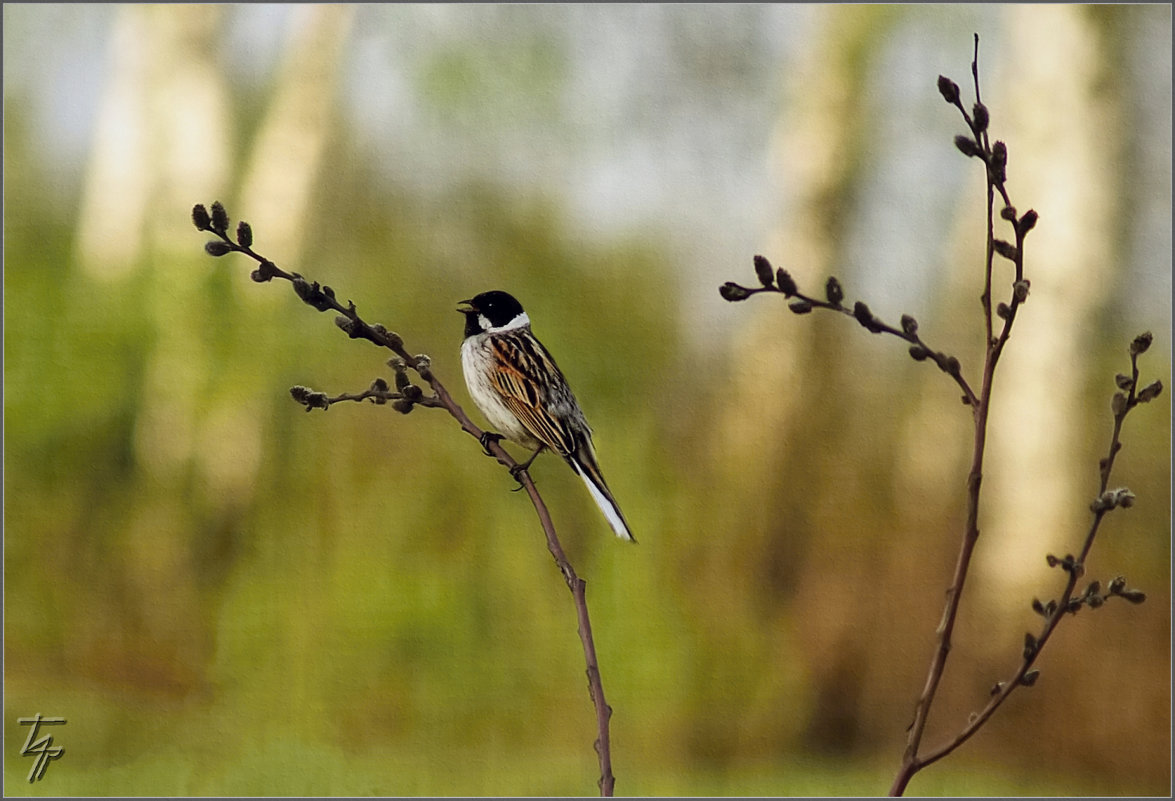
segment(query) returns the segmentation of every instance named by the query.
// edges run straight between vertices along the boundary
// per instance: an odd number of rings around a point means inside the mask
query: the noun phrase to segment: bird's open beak
[[[472,304],[472,300],[463,300],[458,303],[456,310],[461,313],[468,314],[478,312],[477,308]]]

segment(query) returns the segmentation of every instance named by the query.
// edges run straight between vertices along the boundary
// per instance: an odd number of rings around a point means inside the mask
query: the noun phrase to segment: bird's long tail
[[[599,467],[591,443],[586,441],[574,454],[566,458],[573,470],[583,479],[595,501],[603,513],[610,526],[619,538],[632,542],[636,542],[616,501],[606,484]]]

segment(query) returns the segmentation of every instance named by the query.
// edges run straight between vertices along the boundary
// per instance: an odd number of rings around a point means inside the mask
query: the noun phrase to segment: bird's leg
[[[510,468],[510,473],[521,486],[520,474],[528,469],[540,453],[546,449],[546,444],[540,444],[538,448],[526,462]]]
[[[492,442],[499,442],[504,438],[503,435],[488,431],[484,431],[479,439],[479,441],[483,448],[485,455],[492,457],[496,456],[489,450],[489,444]]]

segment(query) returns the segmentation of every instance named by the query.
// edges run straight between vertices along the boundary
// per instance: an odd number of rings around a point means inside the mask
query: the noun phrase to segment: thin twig
[[[971,62],[977,100],[973,119],[962,107],[955,85],[943,77],[938,85],[948,101],[961,110],[975,139],[957,138],[955,143],[965,155],[981,157],[987,168],[987,242],[985,266],[985,288],[982,300],[987,336],[983,380],[975,413],[975,435],[972,464],[968,477],[967,520],[956,566],[925,687],[916,706],[902,762],[889,794],[901,795],[915,773],[952,752],[980,729],[1018,686],[1032,686],[1037,674],[1032,665],[1064,615],[1075,613],[1083,604],[1100,605],[1105,599],[1095,581],[1080,598],[1074,598],[1075,587],[1084,573],[1084,563],[1105,514],[1114,507],[1130,505],[1134,496],[1127,491],[1106,493],[1114,457],[1121,447],[1120,432],[1126,413],[1140,402],[1147,402],[1162,390],[1158,381],[1135,396],[1138,378],[1137,356],[1149,346],[1150,334],[1139,336],[1131,346],[1132,377],[1119,376],[1119,386],[1128,385],[1129,394],[1115,396],[1114,425],[1109,455],[1101,462],[1101,486],[1093,507],[1094,517],[1078,557],[1049,558],[1050,565],[1063,567],[1070,575],[1059,600],[1046,605],[1034,600],[1034,608],[1046,618],[1040,635],[1026,634],[1022,661],[1010,679],[996,684],[988,703],[953,739],[923,755],[919,753],[926,723],[951,647],[951,636],[975,544],[979,538],[978,513],[987,424],[996,367],[1007,343],[1019,308],[1028,297],[1029,283],[1024,276],[1024,238],[1038,220],[1033,210],[1018,218],[1005,187],[1006,147],[998,141],[992,146],[987,133],[987,111],[980,101],[977,58]],[[992,269],[995,254],[1012,261],[1014,269],[1011,300],[994,308],[1004,325],[995,337],[991,300]],[[994,238],[995,197],[998,193],[1004,205],[999,215],[1013,225],[1015,245]],[[1109,592],[1138,604],[1146,596],[1139,591],[1125,589],[1125,579],[1115,579]]]
[[[432,371],[428,356],[410,354],[399,335],[378,324],[370,325],[361,319],[353,302],[341,305],[331,287],[308,281],[296,273],[288,273],[252,249],[252,231],[246,222],[238,223],[236,242],[228,236],[228,215],[219,202],[213,204],[211,214],[200,204],[193,209],[193,221],[197,229],[216,235],[220,239],[207,242],[205,249],[210,255],[219,256],[234,252],[242,253],[260,264],[250,275],[255,282],[266,282],[278,278],[290,281],[295,291],[304,302],[320,311],[334,310],[341,314],[334,322],[352,338],[361,338],[392,351],[427,382],[433,393],[431,397],[409,391],[418,387],[411,386],[394,393],[378,382],[362,393],[338,395],[332,398],[297,386],[291,392],[307,409],[322,408],[343,400],[358,401],[372,398],[376,403],[391,400],[394,406],[406,414],[415,405],[444,409],[501,464],[515,474],[530,498],[545,534],[548,548],[572,595],[577,615],[577,628],[584,651],[589,693],[596,712],[598,735],[595,744],[600,770],[598,785],[601,796],[613,796],[615,780],[611,767],[609,724],[612,711],[605,699],[586,600],[586,582],[577,575],[563,551],[547,507],[527,471],[514,469],[519,465],[493,438],[484,438],[484,432],[474,424]]]
[[[890,795],[901,795],[912,776],[925,764],[919,757],[919,750],[933,702],[942,678],[951,648],[951,641],[973,553],[980,534],[978,519],[989,413],[996,367],[1010,335],[1018,307],[1027,297],[1027,283],[1023,279],[1023,237],[1035,225],[1036,213],[1030,211],[1019,221],[1004,188],[1006,157],[1006,148],[1001,141],[992,146],[988,134],[988,111],[979,99],[978,58],[978,39],[976,35],[972,70],[977,100],[971,115],[964,109],[957,86],[945,78],[939,78],[939,88],[945,99],[960,110],[972,134],[972,138],[956,137],[956,147],[966,155],[981,158],[986,166],[987,192],[986,223],[987,237],[984,271],[984,290],[981,298],[985,328],[985,357],[979,396],[973,407],[974,434],[972,459],[967,478],[967,502],[964,532],[941,622],[936,630],[937,643],[929,665],[925,685],[916,705],[900,767],[890,791]],[[1001,303],[995,310],[1005,323],[997,337],[993,336],[992,277],[996,254],[1011,259],[1016,267],[1011,304]],[[1012,224],[1016,237],[1015,248],[995,238],[995,196],[997,191],[1004,201],[1002,216]]]
[[[1091,505],[1093,517],[1078,556],[1048,557],[1049,565],[1064,569],[1068,577],[1060,598],[1045,605],[1035,600],[1033,606],[1046,619],[1039,635],[1027,634],[1022,660],[1010,678],[995,684],[989,701],[981,711],[972,715],[964,728],[950,740],[904,763],[891,791],[891,795],[901,795],[913,774],[948,755],[973,736],[1018,687],[1034,685],[1038,671],[1032,670],[1036,659],[1066,614],[1074,614],[1084,605],[1099,606],[1109,597],[1121,597],[1132,603],[1145,601],[1145,593],[1125,588],[1125,579],[1120,577],[1110,583],[1106,595],[1100,594],[1100,582],[1092,582],[1082,596],[1074,591],[1085,573],[1085,563],[1105,516],[1115,508],[1131,506],[1134,496],[1127,489],[1108,491],[1109,481],[1116,455],[1122,448],[1120,437],[1126,415],[1138,405],[1157,397],[1162,388],[1158,381],[1136,393],[1139,377],[1137,358],[1149,345],[1150,334],[1143,334],[1131,346],[1131,375],[1128,381],[1119,381],[1128,385],[1128,392],[1115,398],[1113,427],[1107,455],[1100,461],[1098,494]]]
[[[997,365],[1009,340],[1020,307],[1027,300],[1030,286],[1024,271],[1025,239],[1039,218],[1033,209],[1019,216],[1006,189],[1007,148],[1002,141],[992,142],[989,135],[989,112],[980,99],[977,35],[972,68],[976,101],[970,112],[963,106],[958,85],[941,75],[937,86],[946,102],[958,109],[971,134],[954,138],[958,151],[984,162],[987,188],[984,287],[980,299],[984,320],[984,362],[978,394],[963,376],[958,359],[930,348],[920,337],[915,319],[903,314],[900,329],[881,322],[860,300],[850,309],[843,304],[844,292],[836,277],[828,278],[823,301],[800,292],[787,270],[773,268],[766,258],[756,255],[754,264],[760,287],[748,287],[729,281],[719,289],[723,299],[739,302],[759,293],[774,292],[789,298],[788,309],[799,315],[820,308],[852,316],[870,332],[894,335],[912,344],[908,352],[915,360],[931,360],[963,389],[963,400],[972,410],[974,431],[972,457],[966,481],[966,513],[962,539],[923,689],[916,703],[901,764],[889,793],[901,796],[915,773],[955,750],[982,726],[1017,687],[1033,685],[1038,674],[1032,665],[1064,615],[1076,613],[1082,606],[1098,607],[1114,595],[1136,604],[1146,599],[1143,592],[1126,588],[1125,577],[1115,577],[1104,594],[1100,582],[1091,582],[1081,594],[1076,593],[1086,559],[1104,517],[1113,508],[1130,506],[1135,496],[1126,489],[1108,490],[1108,480],[1120,443],[1121,424],[1129,410],[1158,396],[1163,386],[1157,381],[1139,390],[1137,357],[1151,345],[1151,334],[1139,335],[1130,346],[1131,374],[1115,377],[1120,391],[1113,400],[1114,426],[1108,455],[1100,463],[1100,492],[1091,507],[1094,517],[1078,557],[1048,555],[1049,565],[1064,568],[1069,577],[1059,599],[1044,604],[1034,598],[1033,609],[1046,620],[1039,634],[1026,633],[1022,661],[1008,681],[996,683],[986,706],[953,739],[923,755],[920,750],[930,712],[952,647],[952,638],[974,550],[979,538],[979,512],[988,421]],[[1014,275],[1009,299],[993,305],[993,277],[997,256],[1012,263]],[[1012,225],[1013,243],[996,238],[996,198],[1003,202],[998,216]]]
[[[732,282],[726,282],[720,289],[721,296],[730,302],[741,301],[759,293],[776,293],[793,300],[787,305],[794,314],[805,314],[817,309],[830,310],[851,317],[872,333],[892,335],[912,344],[908,353],[917,361],[931,361],[952,378],[963,391],[962,401],[973,408],[977,405],[978,399],[962,372],[959,360],[955,357],[933,349],[919,335],[917,321],[910,315],[902,315],[900,329],[885,323],[874,315],[863,301],[856,301],[851,308],[843,304],[843,289],[836,277],[830,277],[825,286],[827,300],[820,300],[799,290],[789,273],[781,267],[777,271],[764,256],[758,255],[753,259],[762,287],[748,287]]]

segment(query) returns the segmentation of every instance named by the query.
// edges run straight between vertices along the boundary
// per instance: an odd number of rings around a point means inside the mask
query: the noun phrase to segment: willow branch
[[[1023,278],[1024,237],[1036,225],[1037,213],[1031,210],[1018,218],[1005,189],[1007,152],[1004,142],[991,143],[988,132],[989,112],[980,100],[977,59],[979,42],[976,36],[972,71],[977,99],[970,114],[963,106],[958,86],[941,75],[937,85],[945,100],[959,110],[972,135],[955,137],[955,145],[964,155],[981,159],[986,168],[987,200],[985,225],[987,233],[984,267],[984,289],[981,299],[985,329],[985,357],[980,391],[973,409],[974,431],[972,457],[967,479],[967,508],[963,535],[941,622],[936,630],[936,646],[929,665],[925,685],[916,705],[899,771],[890,791],[891,795],[901,795],[910,779],[924,764],[918,754],[931,708],[943,675],[951,647],[952,636],[973,554],[980,532],[978,520],[988,420],[997,364],[1010,335],[1019,307],[1028,297],[1029,283]],[[997,256],[1012,261],[1015,275],[1010,302],[1000,302],[994,309],[994,316],[1003,319],[1002,328],[996,336],[992,300],[994,262]],[[1013,226],[1015,245],[996,238],[995,198],[997,193],[1005,203],[999,215]]]
[[[853,318],[870,333],[892,335],[910,343],[909,355],[917,361],[931,361],[955,381],[963,391],[962,401],[973,408],[978,404],[978,398],[962,373],[960,362],[956,357],[933,349],[921,338],[917,321],[909,314],[902,315],[899,328],[890,325],[876,317],[865,302],[857,301],[850,307],[844,304],[844,290],[838,279],[830,275],[825,286],[826,301],[800,291],[791,275],[782,268],[775,269],[765,256],[755,255],[754,264],[761,287],[748,287],[729,281],[720,287],[720,294],[726,301],[739,302],[759,293],[777,293],[789,299],[788,309],[796,314],[807,314],[816,309],[834,311]]]
[[[1157,381],[1138,390],[1137,358],[1152,342],[1149,332],[1136,338],[1130,348],[1132,374],[1115,376],[1119,391],[1113,398],[1114,426],[1108,455],[1100,461],[1100,490],[1091,507],[1094,517],[1078,556],[1047,556],[1050,565],[1067,571],[1067,583],[1059,598],[1045,604],[1034,598],[1033,609],[1045,619],[1039,634],[1026,633],[1021,662],[1009,680],[996,683],[986,706],[951,740],[923,754],[921,747],[927,723],[951,651],[953,633],[973,555],[980,534],[979,513],[988,424],[997,366],[1007,344],[1020,308],[1028,299],[1030,284],[1025,275],[1025,239],[1039,219],[1033,209],[1019,215],[1006,188],[1007,147],[1001,140],[992,142],[989,132],[989,111],[980,98],[977,36],[971,65],[976,101],[969,111],[964,107],[958,86],[944,75],[938,78],[938,89],[945,101],[959,111],[971,134],[956,136],[953,144],[964,155],[982,161],[986,178],[986,243],[983,267],[983,291],[980,297],[984,323],[984,361],[977,392],[963,375],[958,358],[932,349],[919,335],[916,319],[903,314],[899,328],[884,323],[860,300],[848,308],[840,282],[833,276],[826,281],[824,301],[803,293],[786,269],[775,269],[764,256],[754,256],[754,267],[760,286],[752,288],[728,281],[718,289],[725,300],[735,302],[763,293],[778,293],[789,299],[788,310],[800,315],[821,308],[850,316],[872,333],[893,335],[910,343],[909,355],[917,361],[931,360],[963,390],[962,401],[972,410],[973,426],[972,455],[966,482],[966,514],[959,550],[922,692],[917,700],[899,770],[889,793],[901,796],[915,773],[955,750],[981,727],[1017,687],[1033,685],[1039,672],[1032,665],[1065,614],[1075,614],[1082,606],[1099,607],[1110,597],[1119,597],[1136,604],[1146,599],[1141,590],[1127,589],[1125,577],[1114,578],[1103,593],[1101,582],[1093,581],[1079,594],[1076,587],[1084,573],[1085,560],[1106,514],[1114,508],[1132,506],[1134,496],[1127,488],[1108,490],[1108,480],[1120,443],[1121,426],[1127,411],[1158,396],[1163,386]],[[1011,263],[1010,295],[1003,301],[993,301],[997,265],[1004,261]],[[998,219],[1009,223],[1013,234],[1010,241],[996,237]]]
[[[1117,384],[1123,391],[1116,394],[1112,402],[1113,426],[1107,454],[1099,463],[1099,490],[1090,506],[1093,517],[1078,555],[1047,556],[1048,565],[1062,569],[1068,576],[1060,598],[1043,603],[1035,598],[1031,607],[1045,619],[1038,635],[1027,633],[1020,663],[1008,680],[998,682],[992,687],[990,699],[983,709],[971,715],[966,725],[957,735],[923,754],[916,754],[904,763],[891,791],[891,795],[900,795],[914,773],[948,755],[972,737],[1017,688],[1035,684],[1039,671],[1033,667],[1043,648],[1066,615],[1074,615],[1084,606],[1098,608],[1111,598],[1118,597],[1134,604],[1145,602],[1146,594],[1138,590],[1126,588],[1126,578],[1119,576],[1109,582],[1104,593],[1100,582],[1092,580],[1079,595],[1077,586],[1085,574],[1085,564],[1105,517],[1113,510],[1133,506],[1134,494],[1124,488],[1109,490],[1109,483],[1115,459],[1122,447],[1120,436],[1127,414],[1139,405],[1154,399],[1162,390],[1161,382],[1155,381],[1139,390],[1138,356],[1148,348],[1152,339],[1149,332],[1136,337],[1130,346],[1131,374],[1117,376]]]
[[[361,318],[353,302],[341,304],[331,288],[286,271],[252,249],[252,229],[245,221],[237,224],[235,241],[228,235],[229,221],[224,207],[216,201],[209,212],[202,204],[194,206],[192,218],[197,229],[219,237],[206,243],[205,251],[215,257],[239,252],[259,263],[250,275],[255,282],[262,283],[278,279],[289,281],[303,302],[320,311],[337,311],[336,325],[353,339],[364,339],[393,352],[397,357],[389,362],[396,375],[396,392],[378,378],[369,389],[359,393],[345,393],[334,397],[302,387],[292,388],[291,395],[309,411],[315,408],[326,409],[336,402],[370,400],[376,403],[390,403],[396,410],[407,415],[416,406],[443,408],[503,466],[516,476],[530,499],[544,532],[548,548],[572,595],[577,615],[577,628],[584,652],[589,693],[596,713],[598,734],[595,744],[600,772],[598,787],[602,796],[612,796],[615,782],[611,767],[609,724],[612,711],[605,699],[586,600],[586,582],[578,576],[564,553],[548,509],[531,478],[493,437],[487,438],[455,401],[431,368],[431,360],[424,354],[413,355],[408,352],[400,335],[379,324],[369,324]],[[434,393],[429,397],[408,380],[404,367],[412,368]]]

